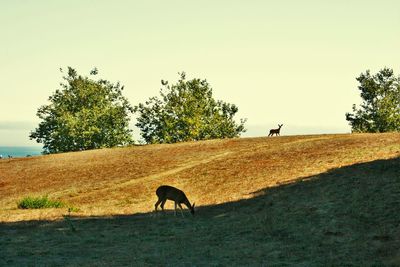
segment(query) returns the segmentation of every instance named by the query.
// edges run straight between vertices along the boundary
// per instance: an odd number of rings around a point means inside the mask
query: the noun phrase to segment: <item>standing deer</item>
[[[157,212],[158,205],[161,203],[161,207],[163,211],[164,209],[164,205],[167,200],[171,200],[175,202],[175,217],[176,215],[177,204],[180,207],[182,216],[183,216],[183,209],[181,205],[181,204],[185,204],[190,211],[193,216],[194,214],[194,208],[195,204],[194,202],[192,206],[190,203],[184,192],[174,187],[166,185],[161,185],[163,186],[158,187],[156,191],[157,197],[158,195],[158,200],[155,204],[155,211]]]
[[[278,126],[280,128],[275,129],[271,129],[268,136],[273,136],[275,133],[278,137],[278,134],[280,137],[280,130],[283,125],[283,124],[280,125],[279,123]]]

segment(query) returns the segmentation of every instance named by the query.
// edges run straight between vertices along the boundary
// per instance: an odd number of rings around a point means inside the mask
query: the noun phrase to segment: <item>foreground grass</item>
[[[2,249],[0,265],[15,266],[37,265],[74,266],[128,266],[225,266],[229,265],[282,266],[400,266],[400,260],[400,157],[389,159],[379,160],[338,168],[316,175],[305,177],[295,182],[275,187],[258,190],[252,198],[222,204],[200,207],[194,217],[187,213],[185,218],[174,217],[172,212],[157,216],[152,213],[146,213],[127,216],[97,217],[73,217],[67,220],[4,223],[0,225],[0,242]]]

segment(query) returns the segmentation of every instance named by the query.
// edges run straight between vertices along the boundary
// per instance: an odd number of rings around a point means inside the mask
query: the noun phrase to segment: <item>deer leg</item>
[[[162,202],[159,198],[158,200],[155,204],[155,211],[157,212],[158,205]]]
[[[174,215],[176,216],[177,202],[175,202],[175,204]]]
[[[183,209],[180,203],[177,204],[179,205],[182,217],[184,217],[183,210]]]
[[[164,212],[164,207],[166,200],[166,199],[162,201],[160,207],[161,205],[161,207]]]

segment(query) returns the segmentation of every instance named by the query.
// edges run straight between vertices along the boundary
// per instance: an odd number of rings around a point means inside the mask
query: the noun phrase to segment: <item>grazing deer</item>
[[[275,133],[278,137],[278,134],[280,137],[280,130],[283,125],[283,124],[280,125],[279,123],[278,126],[280,128],[275,129],[271,129],[268,136],[273,136]]]
[[[181,204],[185,204],[190,211],[193,216],[194,214],[194,208],[195,204],[194,202],[192,206],[190,203],[184,192],[174,187],[166,185],[161,185],[163,186],[158,187],[156,191],[157,197],[158,195],[158,200],[155,204],[155,211],[157,212],[158,205],[161,203],[161,207],[163,211],[164,209],[164,205],[167,200],[171,200],[175,202],[175,217],[176,215],[177,204],[180,207],[182,216],[183,216],[183,209],[181,205]]]

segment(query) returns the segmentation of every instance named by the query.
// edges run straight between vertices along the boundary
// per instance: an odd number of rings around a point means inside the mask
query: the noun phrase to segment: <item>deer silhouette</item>
[[[273,136],[275,134],[277,136],[279,135],[280,137],[280,130],[283,125],[284,124],[279,125],[281,124],[278,124],[278,128],[276,129],[271,129],[268,136]]]
[[[176,213],[177,205],[179,206],[181,211],[182,216],[183,218],[183,209],[181,205],[182,204],[186,205],[187,207],[190,211],[193,216],[194,214],[194,208],[195,204],[194,202],[192,206],[190,203],[184,192],[174,187],[166,185],[161,185],[163,186],[158,187],[156,191],[156,195],[158,196],[158,200],[155,204],[155,211],[157,212],[158,205],[161,203],[161,208],[164,212],[164,207],[165,203],[167,200],[171,200],[175,202],[175,211],[174,213],[176,217]]]

